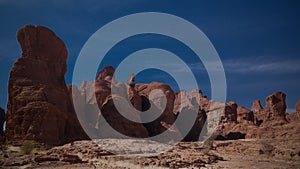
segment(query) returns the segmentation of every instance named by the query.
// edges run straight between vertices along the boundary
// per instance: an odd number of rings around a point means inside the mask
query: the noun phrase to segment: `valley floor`
[[[300,144],[298,140],[251,139],[216,141],[202,143],[200,142],[180,142],[165,152],[158,154],[147,152],[140,157],[142,151],[140,147],[134,152],[122,152],[128,155],[117,155],[105,150],[99,148],[99,146],[92,141],[78,141],[61,146],[55,147],[48,150],[38,150],[34,149],[30,155],[23,155],[22,148],[10,145],[2,146],[0,153],[0,168],[39,168],[48,169],[55,168],[59,169],[78,168],[123,169],[128,168],[143,168],[147,169],[166,168],[246,168],[300,168]],[[115,139],[109,139],[102,141],[109,143],[105,145],[124,147],[131,145],[137,141],[133,140],[125,140],[119,141]],[[152,149],[158,149],[162,147],[153,145]]]

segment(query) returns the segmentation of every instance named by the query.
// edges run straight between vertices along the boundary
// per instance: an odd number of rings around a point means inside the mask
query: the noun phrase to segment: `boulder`
[[[20,144],[25,140],[32,140],[49,145],[59,145],[70,141],[82,139],[88,139],[81,127],[77,119],[64,78],[67,68],[66,60],[67,58],[67,50],[63,41],[47,28],[40,26],[34,26],[28,25],[18,31],[17,38],[22,49],[22,56],[16,60],[10,74],[8,88],[7,120],[6,129],[6,138],[8,142]]]

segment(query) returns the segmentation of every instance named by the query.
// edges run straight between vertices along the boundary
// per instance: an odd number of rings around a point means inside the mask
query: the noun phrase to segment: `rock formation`
[[[287,120],[291,122],[294,122],[299,121],[300,123],[300,100],[296,103],[295,108],[296,112],[290,113],[292,114],[287,114]]]
[[[86,130],[87,134],[93,138],[125,138],[118,133],[131,137],[140,138],[155,137],[162,133],[166,132],[165,140],[158,139],[158,141],[169,141],[184,137],[183,141],[196,141],[207,133],[215,132],[224,139],[259,138],[273,138],[279,136],[285,137],[284,132],[279,131],[281,126],[293,129],[287,122],[298,122],[300,118],[300,100],[295,107],[297,112],[289,115],[286,114],[286,95],[280,91],[266,97],[266,108],[262,107],[259,100],[255,100],[251,110],[237,105],[235,102],[222,103],[211,100],[202,95],[202,91],[196,90],[189,92],[181,91],[175,95],[173,90],[166,84],[158,82],[153,82],[149,84],[135,84],[135,74],[130,75],[127,82],[119,83],[114,78],[115,69],[111,66],[106,67],[98,73],[94,82],[83,82],[79,89],[74,85],[66,86],[64,76],[67,70],[66,60],[67,52],[65,45],[52,31],[44,27],[26,26],[18,31],[17,37],[22,49],[22,56],[18,58],[11,70],[8,87],[8,99],[6,121],[6,131],[5,136],[8,143],[22,144],[23,140],[32,140],[49,145],[57,145],[81,139],[88,139],[81,126]],[[0,110],[0,140],[4,136],[2,128],[5,117],[4,111]],[[152,117],[157,117],[149,122],[139,123],[139,121],[147,120]],[[122,106],[120,111],[116,103]],[[192,124],[190,129],[187,124]]]
[[[134,111],[135,109],[141,111],[142,109],[142,100],[135,90],[132,86],[134,86],[134,82],[132,80],[130,85],[122,83],[117,83],[113,78],[114,68],[110,66],[103,68],[98,75],[95,82],[95,90],[96,98],[100,111],[98,116],[97,127],[100,131],[102,137],[119,137],[111,132],[110,131],[109,126],[105,126],[104,120],[116,131],[127,136],[139,138],[144,138],[149,136],[148,132],[142,123],[138,123],[130,120],[126,118],[126,117],[130,117],[137,121],[141,121],[139,111]],[[122,105],[122,112],[119,112],[115,105],[116,103]],[[131,103],[133,107],[129,107]],[[100,130],[105,130],[105,133]],[[127,115],[124,117],[123,114]],[[114,89],[112,93],[112,88]]]
[[[260,100],[257,100],[253,101],[252,107],[252,111],[256,113],[262,110],[263,110],[263,108],[260,102]]]
[[[288,115],[287,116],[287,120],[290,122],[299,121],[300,123],[300,111],[296,111],[298,112],[294,112]]]
[[[94,91],[94,83],[89,83],[83,82],[83,83],[79,90],[76,85],[69,85],[68,88],[70,94],[70,98],[74,106],[78,119],[79,120],[81,125],[85,130],[90,137],[95,133],[96,133],[95,128],[97,120],[99,110],[96,101],[95,97],[91,99],[89,96],[93,97],[93,95],[89,95]]]
[[[237,103],[230,101],[232,102],[230,102],[225,105],[225,110],[224,108],[223,115],[221,117],[221,121],[224,123],[237,123]]]
[[[152,111],[143,114],[141,118],[144,119],[148,119],[149,117],[158,116],[158,118],[148,123],[144,123],[144,125],[147,129],[149,133],[149,136],[153,137],[166,131],[168,136],[164,139],[169,140],[173,137],[176,138],[180,137],[176,128],[170,128],[175,121],[176,117],[173,111],[175,95],[172,89],[167,85],[163,83],[157,82],[153,82],[149,84],[135,84],[135,88],[138,94],[142,99],[142,111],[145,111],[151,108]]]
[[[232,101],[227,103],[225,105],[221,105],[220,107],[222,111],[221,112],[220,117],[221,115],[220,120],[218,124],[218,126],[215,132],[220,135],[218,138],[219,139],[232,139],[227,137],[231,137],[232,133],[233,133],[232,130],[233,127],[238,124],[238,116],[237,112],[238,104]],[[208,113],[208,118],[210,115],[210,113]],[[216,118],[215,116],[214,118]],[[211,119],[210,117],[209,119]]]
[[[17,38],[22,49],[22,55],[15,63],[10,73],[8,88],[7,121],[6,128],[6,138],[8,142],[19,144],[26,140],[33,140],[50,145],[56,145],[65,143],[70,141],[87,138],[80,125],[77,120],[64,78],[67,68],[66,62],[67,56],[67,51],[65,45],[62,40],[57,37],[52,31],[44,27],[38,26],[32,26],[28,25],[18,31]]]
[[[266,107],[264,111],[266,112],[266,120],[272,120],[276,119],[277,120],[281,120],[286,121],[286,96],[284,93],[280,92],[277,92],[271,95],[266,98]]]
[[[286,115],[286,96],[284,93],[280,92],[275,92],[266,98],[266,106],[264,109],[261,105],[259,100],[255,100],[253,103],[252,110],[254,114],[255,123],[258,127],[262,124],[267,125],[272,125],[283,124],[287,122]],[[273,123],[271,124],[265,124],[267,123]]]
[[[262,125],[260,124],[264,121],[265,117],[265,111],[264,113],[263,108],[260,102],[260,100],[255,100],[252,105],[252,112],[254,113],[254,117],[255,123],[257,126]]]
[[[223,127],[223,131],[222,136],[223,136],[229,133],[236,133],[245,134],[245,138],[270,138],[279,137],[279,133],[282,132],[278,130],[282,125],[287,123],[286,112],[286,104],[285,100],[286,96],[283,92],[277,92],[272,94],[266,98],[266,107],[264,110],[258,100],[254,101],[252,108],[252,111],[248,110],[244,108],[238,108],[237,110],[238,120],[238,124],[234,125],[230,125],[227,121],[226,125],[231,127]],[[292,116],[288,116],[289,119],[297,119],[297,114]],[[231,128],[228,130],[226,129]]]
[[[183,115],[175,123],[178,129],[184,137],[183,141],[195,141],[199,140],[201,132],[205,135],[207,131],[206,132],[205,122],[207,117],[205,111],[201,109],[199,102],[200,101],[200,97],[202,97],[202,92],[198,90],[194,90],[189,93],[183,90],[176,94],[176,95],[174,103],[174,108],[173,112],[176,113],[176,116],[180,116]],[[187,122],[189,122],[193,124],[191,128],[187,126]]]
[[[246,108],[242,107],[238,107],[237,110],[237,121],[240,123],[244,123],[244,122],[246,123],[251,122],[249,123],[254,123],[254,113],[250,110],[249,110]]]

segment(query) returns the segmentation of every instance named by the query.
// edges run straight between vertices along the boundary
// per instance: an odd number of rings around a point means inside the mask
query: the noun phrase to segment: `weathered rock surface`
[[[237,111],[238,105],[234,102],[232,101],[225,104],[225,105],[221,107],[221,114],[220,121],[217,127],[216,131],[220,136],[217,138],[222,139],[239,139],[242,134],[238,132],[232,130],[237,124],[238,126],[238,115]]]
[[[231,123],[229,122],[237,123],[237,103],[230,101],[232,102],[227,103],[225,106],[225,108],[223,112],[224,114],[222,116],[221,121],[224,123]]]
[[[281,140],[275,139],[246,139],[243,140],[212,141],[210,144],[198,142],[191,143],[187,142],[182,142],[172,147],[167,151],[154,155],[150,152],[146,154],[140,152],[138,146],[136,152],[131,152],[135,155],[142,155],[142,157],[136,158],[126,158],[130,153],[125,156],[116,155],[99,146],[92,141],[78,141],[52,148],[48,150],[40,151],[36,154],[20,156],[18,151],[12,151],[12,147],[4,147],[0,153],[0,168],[58,168],[62,169],[73,168],[104,168],[113,169],[136,168],[202,168],[279,168],[299,168],[300,164],[299,141],[295,139],[285,139]],[[127,147],[132,145],[137,140],[127,139],[129,140],[111,139],[107,139],[102,143],[107,143],[108,147],[118,150],[118,147]],[[155,150],[160,149],[160,145],[151,144]],[[18,148],[14,147],[15,150]]]
[[[299,115],[296,113],[290,115],[286,115],[286,100],[285,102],[286,94],[279,92],[277,92],[272,94],[266,98],[266,107],[267,108],[263,109],[259,101],[257,99],[253,104],[252,111],[243,108],[238,108],[238,120],[239,124],[232,126],[229,125],[231,129],[226,132],[237,132],[245,134],[245,138],[278,138],[287,135],[286,131],[288,126],[287,123],[287,118],[289,122],[297,121]],[[288,129],[292,133],[297,133],[293,131],[295,129]],[[282,125],[286,125],[287,125],[283,128]],[[291,125],[297,125],[296,123]],[[253,121],[255,122],[253,126]],[[254,114],[251,113],[254,112]],[[226,129],[226,127],[223,128]]]
[[[269,126],[276,125],[281,125],[287,122],[286,115],[286,96],[284,93],[280,92],[275,92],[266,98],[266,107],[263,109],[258,99],[253,102],[252,110],[254,113],[255,124],[258,126],[263,125],[271,125]]]
[[[261,125],[261,124],[265,119],[265,115],[266,117],[264,110],[264,109],[261,104],[260,101],[261,100],[255,100],[252,105],[252,110],[251,108],[252,112],[253,110],[255,123],[257,126]]]
[[[69,85],[68,88],[70,95],[70,99],[71,99],[77,114],[78,120],[79,120],[81,125],[85,130],[89,136],[90,137],[94,137],[94,135],[98,133],[97,132],[95,128],[96,126],[97,119],[99,110],[96,101],[91,101],[88,97],[88,92],[93,91],[94,91],[94,84],[93,82],[91,86],[90,83],[86,86],[85,87],[85,81],[80,88],[79,90],[76,85]]]
[[[237,121],[240,123],[246,123],[251,122],[249,123],[254,123],[254,115],[252,111],[246,108],[242,107],[238,107],[237,110]]]
[[[279,120],[286,121],[286,96],[284,93],[280,92],[277,92],[271,95],[266,98],[266,107],[264,111],[266,112],[266,120]]]
[[[260,102],[260,100],[257,100],[253,101],[252,107],[252,111],[256,113],[262,110],[263,110],[263,108]]]
[[[67,56],[67,51],[65,45],[62,40],[57,37],[52,31],[44,27],[38,26],[32,26],[28,25],[18,31],[17,37],[22,49],[22,57],[18,58],[11,71],[9,80],[8,89],[7,121],[6,128],[6,137],[8,142],[20,143],[24,140],[32,140],[51,145],[56,145],[79,139],[86,139],[86,136],[79,124],[71,102],[64,78],[67,68],[66,62]]]
[[[143,119],[147,119],[153,116],[159,117],[157,119],[147,123],[144,123],[144,125],[147,129],[150,137],[155,136],[162,133],[162,132],[166,131],[168,136],[165,137],[166,140],[171,139],[176,137],[176,138],[180,137],[176,128],[170,128],[175,121],[176,117],[173,111],[175,95],[172,89],[167,85],[163,83],[157,82],[153,82],[149,84],[136,84],[135,89],[139,95],[142,99],[142,111],[147,111],[145,110],[151,109],[151,111],[143,114],[141,117]]]
[[[194,90],[189,93],[183,90],[176,94],[175,100],[174,103],[174,108],[173,112],[176,113],[176,116],[179,117],[175,124],[183,136],[185,136],[183,140],[186,141],[195,141],[199,140],[200,134],[206,134],[207,130],[205,124],[206,119],[207,117],[205,111],[201,109],[199,101],[200,101],[200,97],[202,97],[202,92],[200,91]],[[191,123],[191,124],[193,124],[191,128],[187,125]]]
[[[142,99],[138,96],[136,91],[132,86],[133,84],[130,85],[122,83],[118,83],[113,79],[114,69],[113,67],[109,66],[100,71],[96,79],[95,84],[95,89],[96,99],[100,109],[96,128],[100,129],[101,137],[122,137],[114,134],[113,129],[127,136],[141,138],[148,137],[149,135],[147,130],[142,123],[135,122],[128,119],[127,118],[135,119],[137,121],[141,121],[139,112],[134,110],[142,110]],[[118,110],[115,105],[116,104],[122,105],[122,110]],[[105,120],[110,126],[104,124]],[[113,92],[111,91],[113,87]],[[127,92],[129,95],[128,97]]]
[[[300,111],[296,111],[298,112],[294,112],[292,113],[287,115],[287,120],[290,122],[296,121],[300,121]]]
[[[299,148],[300,112],[300,101],[295,105],[296,113],[286,114],[286,94],[278,92],[266,97],[266,108],[262,107],[259,100],[254,101],[252,110],[240,107],[235,102],[223,103],[213,101],[203,96],[201,91],[195,90],[189,93],[182,91],[175,95],[172,89],[166,84],[155,82],[148,84],[135,84],[135,75],[130,75],[127,83],[118,83],[113,79],[114,68],[109,66],[100,71],[94,82],[84,82],[79,89],[74,85],[66,86],[64,78],[67,69],[66,65],[67,53],[64,43],[49,29],[42,27],[26,26],[19,31],[17,36],[22,48],[22,57],[17,60],[11,72],[9,82],[9,94],[7,112],[6,136],[8,143],[20,144],[25,140],[31,140],[50,145],[55,145],[72,142],[63,146],[55,147],[49,150],[42,150],[29,155],[20,155],[20,148],[10,145],[0,145],[0,167],[11,168],[29,167],[33,168],[66,167],[109,168],[124,168],[124,160],[135,163],[136,167],[147,166],[176,168],[189,167],[207,167],[214,166],[216,162],[220,162],[221,167],[231,164],[228,168],[250,168],[248,166],[265,168],[274,163],[274,167],[300,168],[299,162],[300,152]],[[213,141],[201,143],[179,143],[168,151],[158,155],[153,155],[147,158],[129,159],[122,158],[100,148],[92,141],[72,141],[87,138],[76,117],[73,105],[74,104],[81,123],[92,134],[92,138],[119,137],[112,132],[112,128],[125,135],[137,138],[155,136],[165,131],[168,131],[167,141],[183,136],[185,141],[197,141],[201,131],[206,130],[211,133],[215,131],[223,138],[231,141]],[[118,147],[125,149],[129,146],[135,147],[138,141],[131,139],[102,139],[96,142],[121,152]],[[155,115],[159,115],[157,119],[148,123],[139,123],[126,119],[129,117],[138,121]],[[5,118],[4,110],[0,109],[0,140],[3,135],[2,128]],[[141,154],[143,146],[126,152]],[[161,148],[152,143],[148,153]],[[187,123],[192,124],[192,129],[183,135]],[[122,114],[117,110],[115,103],[122,104]],[[182,121],[176,121],[180,115],[188,116]],[[217,153],[223,154],[226,162],[222,163],[222,158]],[[148,109],[153,109],[153,114],[149,114]],[[139,110],[148,113],[144,114],[134,110]],[[151,143],[145,140],[142,145]],[[207,118],[207,130],[204,124]],[[240,160],[236,165],[234,160]],[[237,139],[245,139],[237,141],[232,141]],[[104,120],[109,123],[106,126]]]
[[[135,84],[135,75],[130,75],[127,83],[118,83],[113,78],[115,70],[110,66],[105,67],[97,76],[94,82],[83,82],[79,90],[75,85],[66,86],[64,78],[67,68],[66,62],[67,52],[65,45],[52,31],[44,27],[26,26],[18,32],[17,37],[22,48],[22,56],[16,61],[10,75],[9,86],[9,98],[7,114],[6,136],[8,142],[21,142],[26,139],[54,145],[60,144],[74,140],[87,138],[78,121],[75,113],[75,109],[82,125],[92,133],[92,137],[104,136],[113,137],[108,133],[114,129],[123,134],[134,137],[142,137],[155,136],[165,131],[169,131],[169,139],[173,137],[180,137],[180,133],[185,133],[185,122],[179,120],[173,125],[178,116],[183,115],[191,118],[194,112],[196,119],[185,120],[195,122],[188,134],[184,136],[184,141],[192,141],[197,140],[202,130],[216,130],[223,136],[228,138],[246,134],[246,138],[260,137],[259,133],[268,129],[269,126],[285,124],[292,119],[298,119],[298,113],[286,115],[286,94],[278,92],[266,97],[266,109],[262,107],[259,100],[253,102],[252,110],[237,106],[236,102],[222,103],[217,103],[203,96],[201,91],[195,89],[189,93],[182,91],[175,96],[174,92],[168,85],[158,82],[153,82],[149,84]],[[159,117],[151,122],[141,123],[132,121],[126,117],[139,121],[155,116]],[[122,113],[117,110],[114,101],[122,105]],[[203,126],[208,118],[207,129]],[[298,112],[300,101],[295,107]],[[215,112],[221,112],[219,119]],[[103,120],[109,123],[106,126]],[[137,111],[147,112],[143,114]],[[212,125],[217,122],[217,126]]]
[[[289,122],[293,122],[300,121],[300,100],[296,103],[295,108],[296,112],[290,113],[292,114],[287,114],[287,119]]]

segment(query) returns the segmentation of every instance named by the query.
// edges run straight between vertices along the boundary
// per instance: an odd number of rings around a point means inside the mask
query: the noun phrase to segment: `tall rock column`
[[[10,74],[8,88],[7,121],[6,128],[6,138],[8,142],[19,144],[26,140],[32,140],[49,145],[57,145],[74,140],[87,138],[80,125],[76,117],[72,103],[69,96],[64,77],[67,70],[67,66],[66,62],[68,53],[65,45],[61,39],[56,36],[54,32],[44,27],[27,25],[19,30],[17,34],[17,38],[22,49],[22,56],[16,60]]]
[[[265,110],[266,114],[266,120],[275,120],[273,119],[279,120],[286,121],[286,94],[285,94],[281,92],[276,92],[266,98],[266,106]]]

